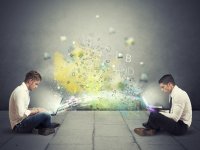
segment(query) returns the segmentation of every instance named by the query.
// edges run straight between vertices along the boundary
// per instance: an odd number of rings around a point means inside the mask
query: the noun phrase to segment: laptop
[[[72,108],[78,105],[79,101],[78,99],[73,96],[68,99],[65,99],[63,96],[62,98],[57,109],[54,113],[51,113],[51,116],[56,116],[58,113],[63,112],[69,109],[70,108]]]
[[[162,106],[159,106],[147,105],[146,108],[148,111],[153,112],[158,112],[162,110],[169,110],[169,108],[166,108]]]
[[[63,109],[64,111],[68,108],[66,107],[69,107],[69,105],[67,106],[62,104],[64,103],[65,105],[64,101],[64,97],[63,96],[60,102],[58,107],[55,112],[51,113],[51,116],[56,116],[58,112],[62,111]]]

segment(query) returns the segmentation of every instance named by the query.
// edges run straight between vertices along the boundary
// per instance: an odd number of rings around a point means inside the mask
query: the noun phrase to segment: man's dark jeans
[[[23,120],[23,121],[18,124],[13,128],[14,132],[21,133],[31,133],[34,128],[47,128],[51,127],[51,115],[49,113],[41,112],[43,113],[38,113],[34,115],[29,116]]]

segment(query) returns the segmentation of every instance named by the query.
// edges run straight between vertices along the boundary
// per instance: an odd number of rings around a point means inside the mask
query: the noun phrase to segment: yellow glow
[[[70,54],[70,58],[65,58],[63,54],[56,52],[54,55],[54,78],[58,83],[60,85],[65,88],[68,92],[75,94],[75,93],[88,92],[97,92],[103,90],[111,90],[117,87],[118,83],[122,80],[121,79],[119,74],[114,74],[112,66],[115,65],[113,61],[108,62],[110,63],[102,62],[102,57],[100,53],[89,48],[80,47],[79,45],[75,45],[75,46],[71,53]],[[71,60],[66,60],[69,59]]]

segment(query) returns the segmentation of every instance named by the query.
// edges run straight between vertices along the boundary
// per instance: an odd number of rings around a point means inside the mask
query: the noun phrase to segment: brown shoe
[[[152,129],[144,128],[135,128],[134,131],[135,133],[141,136],[151,136],[156,134],[156,130]]]

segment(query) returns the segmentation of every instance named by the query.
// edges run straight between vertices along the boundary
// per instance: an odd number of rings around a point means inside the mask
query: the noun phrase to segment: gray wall
[[[14,88],[23,81],[26,72],[33,69],[39,70],[43,74],[44,81],[40,86],[47,86],[50,79],[47,68],[52,66],[51,60],[44,61],[43,56],[44,51],[53,54],[56,50],[65,51],[70,45],[71,41],[86,38],[91,34],[94,38],[100,38],[102,43],[111,47],[113,51],[119,51],[131,54],[133,61],[128,65],[134,68],[136,80],[139,77],[140,73],[145,72],[149,75],[149,80],[147,84],[156,83],[160,76],[166,73],[170,73],[174,75],[177,83],[180,87],[187,91],[192,100],[193,109],[200,109],[200,96],[198,88],[200,84],[200,73],[199,69],[200,61],[199,57],[200,41],[200,6],[198,0],[167,0],[163,1],[159,0],[113,0],[109,1],[79,0],[36,0],[14,1],[10,2],[1,0],[0,3],[0,110],[8,108],[9,95]],[[136,44],[130,48],[124,47],[124,37],[131,36],[135,38]],[[58,40],[61,35],[67,35],[67,42],[65,45]],[[108,27],[114,27],[117,32],[111,36],[108,32]],[[145,65],[141,68],[139,64],[140,61],[144,61]],[[94,18],[96,14],[100,15],[99,19]]]

